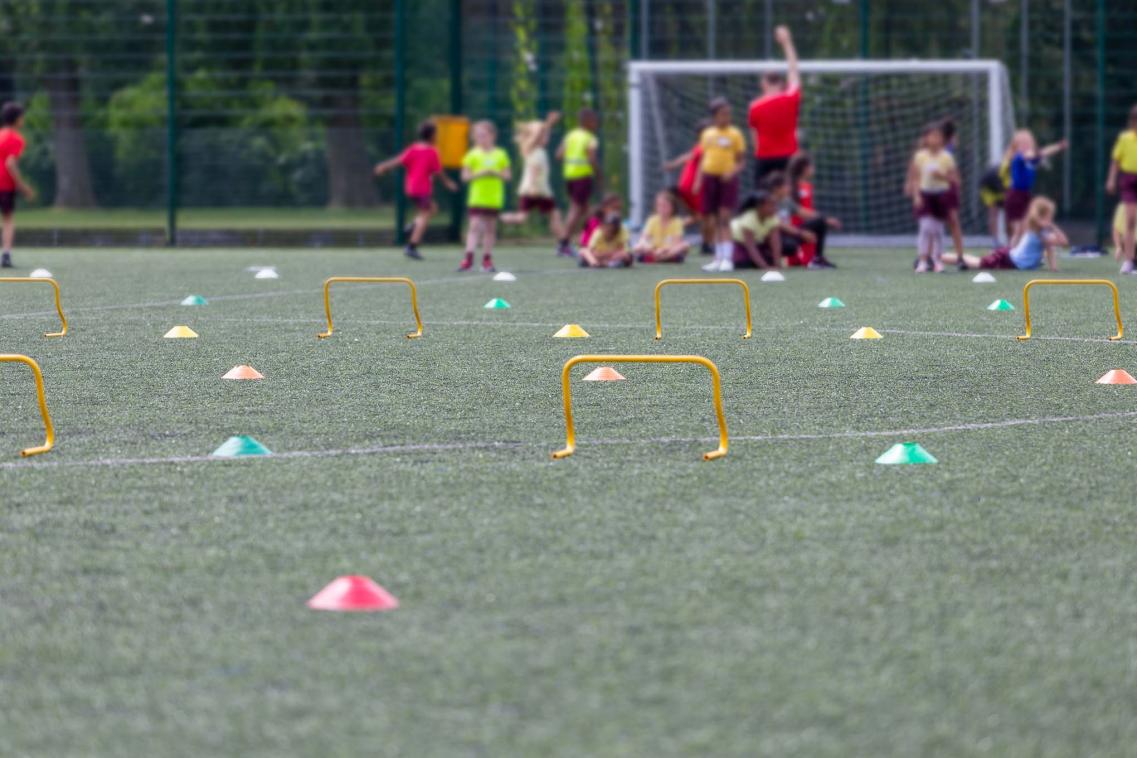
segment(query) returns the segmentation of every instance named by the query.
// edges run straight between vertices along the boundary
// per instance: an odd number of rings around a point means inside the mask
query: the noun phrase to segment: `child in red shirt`
[[[404,194],[416,208],[415,217],[410,228],[410,237],[404,252],[407,257],[421,261],[422,256],[418,249],[433,214],[438,211],[433,199],[433,178],[438,175],[446,188],[453,192],[458,190],[458,185],[443,172],[438,151],[435,146],[436,126],[432,121],[426,121],[418,127],[418,141],[407,148],[399,155],[377,165],[373,171],[377,177],[401,165],[405,169]]]
[[[664,164],[664,170],[671,171],[682,167],[677,185],[671,190],[673,194],[680,198],[693,214],[700,227],[702,238],[701,254],[706,255],[714,254],[713,244],[715,237],[714,219],[709,219],[702,211],[702,203],[700,194],[695,192],[694,188],[703,155],[701,141],[697,141],[691,150]],[[696,133],[699,137],[711,123],[710,119],[701,119],[696,125]]]
[[[2,232],[0,232],[0,266],[7,268],[13,267],[11,255],[15,232],[14,218],[15,198],[17,192],[23,194],[28,201],[35,200],[35,191],[24,179],[18,168],[18,161],[24,150],[26,143],[19,131],[24,124],[24,107],[17,103],[9,102],[0,107],[0,219],[2,219]]]

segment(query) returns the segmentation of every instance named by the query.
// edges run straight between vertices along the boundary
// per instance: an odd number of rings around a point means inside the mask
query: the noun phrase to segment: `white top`
[[[524,158],[524,169],[518,192],[520,196],[547,198],[553,196],[549,178],[549,160],[547,150],[542,147],[535,147]]]

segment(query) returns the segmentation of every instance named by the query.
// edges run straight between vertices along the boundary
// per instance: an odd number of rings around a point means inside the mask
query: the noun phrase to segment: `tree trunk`
[[[360,105],[358,94],[354,91],[341,92],[328,97],[327,104],[333,114],[329,117],[326,139],[326,153],[328,173],[328,206],[332,208],[368,208],[377,205],[378,197],[372,176],[359,109]]]
[[[48,92],[53,128],[53,139],[56,179],[56,190],[54,205],[59,208],[80,209],[97,207],[82,121],[81,108],[80,81],[73,63],[69,64],[48,76],[45,83]]]

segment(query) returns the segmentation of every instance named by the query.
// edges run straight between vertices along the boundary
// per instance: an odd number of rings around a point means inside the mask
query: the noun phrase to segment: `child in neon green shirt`
[[[497,129],[490,121],[478,121],[473,128],[473,146],[463,159],[462,180],[469,185],[467,201],[469,219],[465,255],[458,271],[469,271],[473,268],[474,254],[480,242],[483,254],[482,271],[487,273],[495,271],[492,259],[492,251],[496,236],[497,219],[504,207],[506,182],[511,181],[511,168],[510,159],[506,151],[496,146]]]
[[[578,113],[578,126],[567,133],[557,151],[557,158],[563,162],[563,173],[570,202],[570,208],[566,218],[563,236],[558,245],[557,255],[572,256],[570,239],[575,234],[588,213],[588,208],[595,185],[599,180],[599,145],[596,132],[599,127],[599,117],[593,109],[585,108]]]

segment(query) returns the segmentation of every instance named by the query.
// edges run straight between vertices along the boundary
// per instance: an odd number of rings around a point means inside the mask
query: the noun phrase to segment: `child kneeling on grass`
[[[648,218],[640,238],[635,247],[636,259],[642,263],[683,263],[688,249],[688,244],[684,238],[683,222],[677,215],[677,200],[669,191],[661,191],[655,197],[655,214]]]
[[[630,267],[634,260],[628,248],[629,235],[623,225],[619,214],[610,214],[605,218],[603,223],[595,229],[589,239],[587,246],[580,250],[580,266],[595,268],[613,268]]]
[[[1017,244],[1012,247],[1001,247],[984,257],[965,255],[964,260],[968,266],[989,269],[1032,270],[1040,268],[1044,259],[1050,272],[1057,271],[1056,246],[1067,246],[1069,242],[1065,234],[1054,222],[1055,204],[1045,197],[1036,197],[1030,203],[1023,225],[1023,232]],[[944,263],[957,263],[955,255],[944,254]]]
[[[730,223],[733,247],[731,267],[721,271],[728,271],[738,268],[752,268],[765,269],[782,267],[781,224],[774,197],[762,189],[745,197],[736,217]]]

